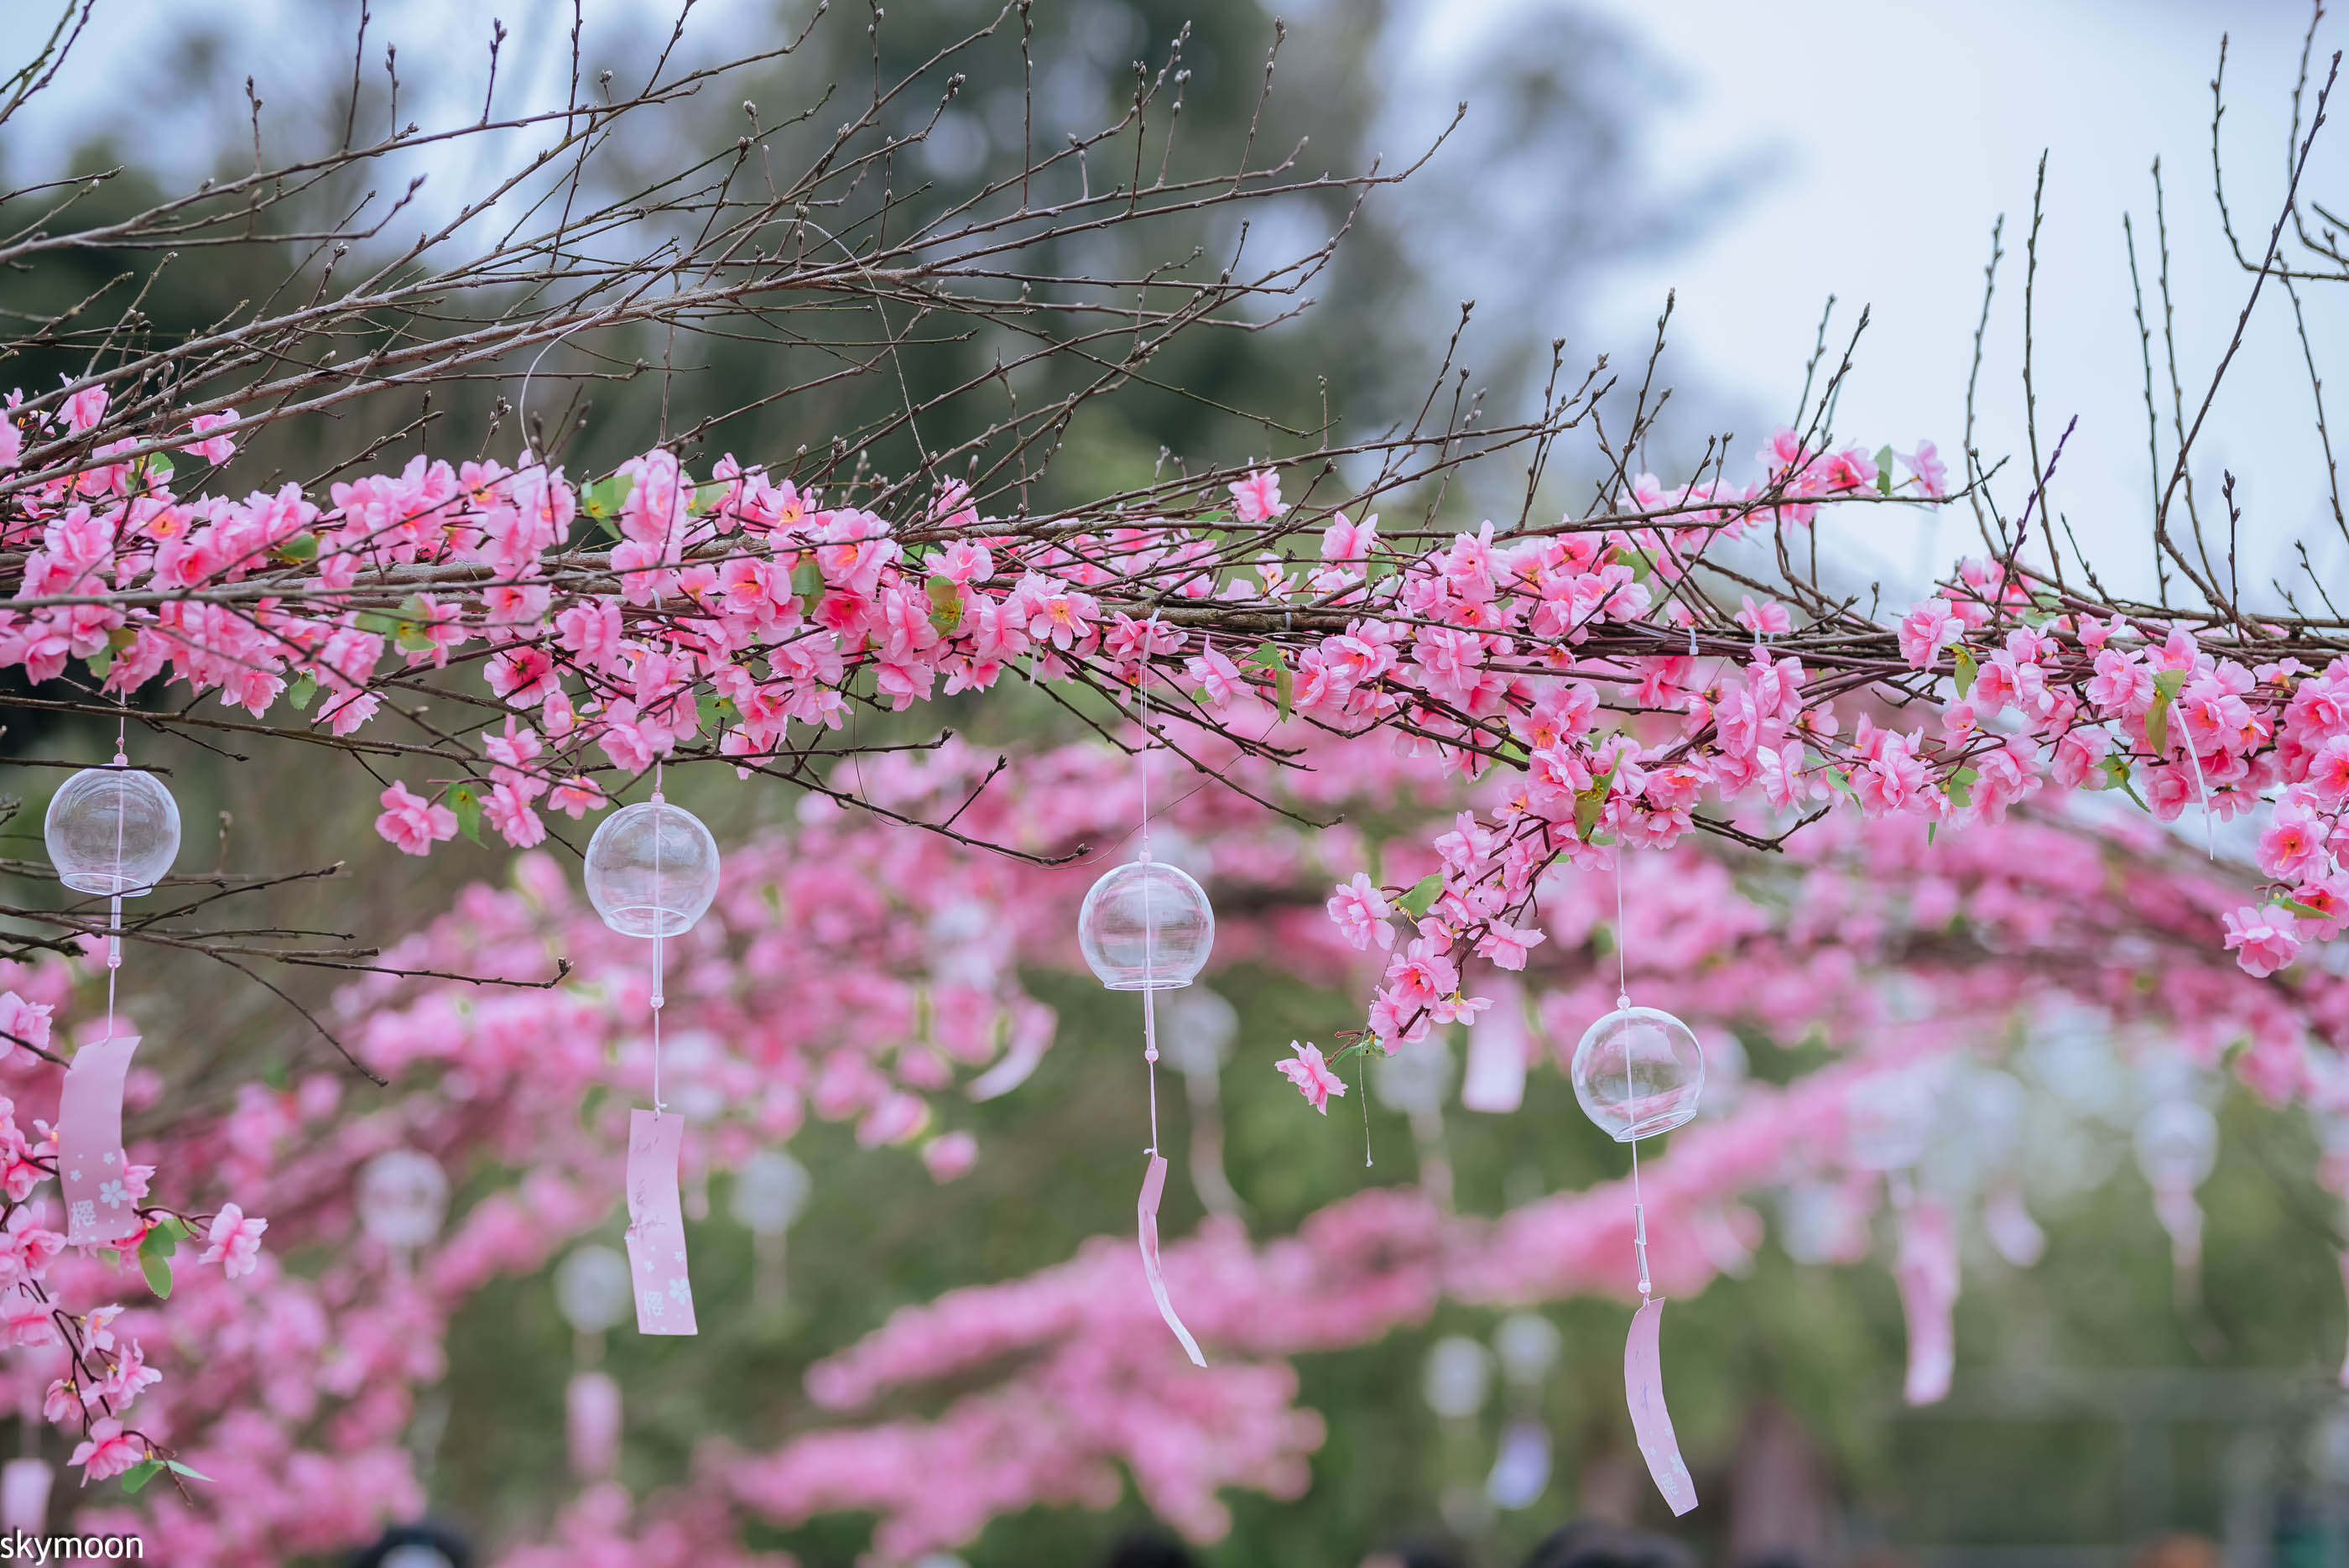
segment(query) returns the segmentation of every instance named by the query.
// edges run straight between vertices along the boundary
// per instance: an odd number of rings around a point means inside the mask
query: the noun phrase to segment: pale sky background
[[[1578,301],[1582,336],[1630,363],[1643,352],[1666,289],[1677,289],[1676,369],[1714,410],[1735,413],[1739,479],[1769,426],[1790,418],[1825,296],[1838,296],[1838,342],[1865,303],[1873,317],[1837,422],[1842,437],[1904,449],[1929,437],[1957,469],[1966,377],[1992,218],[2006,213],[2005,252],[1985,359],[1977,442],[1987,456],[2022,453],[2021,303],[2033,168],[2043,148],[2050,156],[2038,297],[2036,364],[2044,440],[2080,417],[2050,494],[2116,590],[2150,589],[2148,466],[2139,355],[2119,219],[2136,214],[2147,289],[2153,279],[2151,161],[2158,154],[2168,178],[2178,344],[2191,417],[2251,284],[2225,250],[2209,191],[2209,79],[2221,31],[2231,30],[2227,140],[2230,199],[2246,244],[2262,246],[2282,193],[2290,90],[2309,7],[2293,0],[1573,0],[1612,18],[1642,46],[1659,81],[1640,146],[1656,191],[1686,190],[1724,167],[1754,170],[1739,198],[1685,248],[1626,263]],[[2305,374],[2285,301],[2272,286],[2197,451],[2195,474],[2211,516],[2222,467],[2238,473],[2247,586],[2289,567],[2291,540],[2302,535],[2327,577],[2349,576],[2349,553],[2331,518]],[[1380,56],[1396,146],[1476,88],[1470,47],[1568,0],[1425,0],[1397,21]],[[469,74],[492,8],[528,38],[564,18],[554,0],[409,0],[378,5],[378,32],[400,37],[404,60],[454,59]],[[1905,592],[1932,566],[1980,546],[1971,515],[1876,511],[1865,528],[1830,535],[1854,569]],[[121,84],[105,50],[90,49],[62,85],[39,142],[61,150],[94,124],[122,126]],[[272,23],[294,0],[171,0],[171,13],[233,15],[253,38],[276,37],[263,75],[326,80],[348,57],[291,58]],[[209,140],[169,136],[167,116],[243,117],[243,106],[166,101],[132,124],[151,158]],[[2310,324],[2320,358],[2349,345],[2349,285],[2313,290]],[[2349,97],[2343,99],[2308,182],[2348,201]],[[509,58],[501,94],[554,90],[564,60],[535,48]],[[105,0],[99,27],[135,36],[166,0]],[[738,36],[765,0],[718,0],[697,11],[697,25]],[[1300,0],[1288,7],[1305,28],[1343,23],[1348,0]],[[2028,489],[2019,455],[1998,491],[2010,513]],[[2349,456],[2349,375],[2343,376],[2333,425]],[[1469,236],[1458,248],[1464,272],[1495,264]],[[2326,25],[2318,60],[2349,37],[2347,19]]]
[[[1657,177],[1764,154],[1773,174],[1691,249],[1629,266],[1591,304],[1600,339],[1627,352],[1643,342],[1665,289],[1677,288],[1676,335],[1687,373],[1780,421],[1791,415],[1826,296],[1836,295],[1846,332],[1860,304],[1873,306],[1857,371],[1840,404],[1838,432],[1873,446],[1931,438],[1957,468],[1966,380],[1992,219],[2006,213],[2005,250],[1986,350],[1977,445],[1988,455],[2022,452],[2022,287],[2034,169],[2043,148],[2050,153],[2033,337],[2043,441],[2080,416],[2050,494],[2116,591],[2149,587],[2149,474],[2139,347],[2131,306],[2120,214],[2135,213],[2147,289],[2153,287],[2151,161],[2160,156],[2168,193],[2180,365],[2192,414],[2252,282],[2227,252],[2211,196],[2209,86],[2222,31],[2231,31],[2224,146],[2237,232],[2256,254],[2281,208],[2292,85],[2310,7],[2280,0],[1809,0],[1765,6],[1734,0],[1601,0],[1679,80],[1646,150]],[[2238,474],[2246,585],[2284,566],[2292,537],[2302,535],[2338,599],[2348,557],[2331,515],[2307,381],[2286,301],[2271,284],[2196,452],[2195,475],[2213,506],[2222,467]],[[1868,518],[1881,537],[1853,544],[1904,575],[1978,545],[1970,514],[1932,527],[1879,511]],[[2309,323],[2322,369],[2329,350],[2349,372],[2349,285],[2314,290]],[[2308,182],[2324,198],[2348,168],[2349,91],[2320,141]],[[2349,436],[2349,373],[2329,389],[2337,450]],[[2327,21],[2312,74],[2349,37],[2349,25]],[[2000,497],[2010,511],[2023,501],[2024,459],[2012,468]]]

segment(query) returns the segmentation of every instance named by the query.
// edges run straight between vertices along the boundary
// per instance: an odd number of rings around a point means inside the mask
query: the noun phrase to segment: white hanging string
[[[1144,940],[1143,997],[1145,1030],[1145,1060],[1148,1073],[1151,1135],[1147,1154],[1157,1155],[1159,1137],[1155,1067],[1159,1055],[1154,1029],[1154,902],[1147,881],[1143,884]],[[1146,659],[1141,666],[1137,682],[1137,714],[1143,735],[1137,760],[1141,782],[1140,860],[1146,864],[1152,859],[1150,845],[1150,754],[1154,743],[1148,722],[1147,683],[1149,668]]]
[[[115,1038],[116,1020],[117,981],[120,961],[121,888],[126,814],[124,798],[118,793],[116,799],[117,841],[113,867],[114,887],[110,899],[110,920],[108,948],[108,989],[106,1041]],[[118,768],[127,767],[127,713],[119,712],[117,750],[112,763]]]
[[[661,1095],[662,1048],[660,1024],[663,1003],[663,927],[667,916],[661,901],[662,850],[662,826],[666,815],[665,809],[656,812],[654,826],[654,868],[653,900],[655,918],[652,952],[651,1032],[653,1060],[653,1095],[657,1116],[667,1108]],[[650,800],[657,807],[664,807],[662,762],[656,758],[656,785]]]
[[[1651,1296],[1651,1280],[1649,1267],[1638,1150],[1638,1138],[1630,1139],[1631,1179],[1634,1199],[1634,1241],[1639,1274],[1639,1287],[1644,1304]],[[1619,962],[1619,1010],[1629,1010],[1627,938],[1624,910],[1623,873],[1624,846],[1619,832],[1614,848],[1614,876],[1618,919],[1614,933]],[[1628,1102],[1633,1092],[1630,1053],[1627,1046],[1625,1055],[1626,1094]]]

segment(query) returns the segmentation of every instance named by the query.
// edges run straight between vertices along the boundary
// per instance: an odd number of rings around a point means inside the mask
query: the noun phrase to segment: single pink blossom
[[[224,1274],[232,1279],[254,1272],[262,1236],[269,1225],[265,1219],[248,1219],[237,1204],[227,1203],[217,1212],[207,1235],[209,1245],[199,1260],[200,1263],[222,1262]]]
[[[1233,497],[1237,516],[1241,523],[1253,524],[1278,517],[1289,508],[1281,500],[1278,474],[1272,470],[1252,471],[1242,480],[1232,483],[1226,487]]]
[[[379,799],[384,809],[375,823],[378,835],[408,855],[421,856],[428,854],[432,843],[453,838],[458,827],[456,815],[449,806],[429,803],[397,781],[381,793]]]
[[[1328,1098],[1332,1095],[1343,1097],[1347,1090],[1341,1079],[1329,1069],[1319,1048],[1311,1044],[1300,1044],[1293,1040],[1291,1049],[1297,1053],[1295,1059],[1277,1062],[1277,1070],[1288,1078],[1315,1109],[1326,1116]]]
[[[2246,906],[2225,915],[2225,948],[2238,952],[2238,964],[2248,973],[2263,978],[2289,966],[2296,959],[2301,945],[2294,915],[2277,907]]]
[[[88,1439],[79,1444],[70,1455],[68,1464],[84,1468],[84,1484],[92,1480],[106,1480],[129,1470],[144,1460],[144,1441],[124,1432],[121,1421],[103,1417],[90,1424]]]

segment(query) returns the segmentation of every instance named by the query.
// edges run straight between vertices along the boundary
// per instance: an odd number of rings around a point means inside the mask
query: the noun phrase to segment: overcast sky
[[[1842,433],[1905,447],[1923,435],[1952,455],[1961,445],[1965,383],[1992,219],[2006,213],[2006,246],[1983,377],[1986,400],[1977,444],[1988,454],[2021,452],[2021,288],[2034,171],[2043,148],[2049,153],[2034,335],[2042,431],[2080,419],[2051,493],[2085,546],[2109,563],[2107,584],[2149,587],[2147,422],[2120,215],[2134,213],[2150,289],[2151,161],[2160,156],[2168,191],[2180,354],[2191,415],[2252,281],[2227,253],[2211,197],[2209,87],[2221,32],[2231,29],[2225,129],[2230,204],[2247,245],[2262,245],[2282,196],[2291,87],[2310,7],[2270,0],[1810,0],[1764,6],[1736,0],[1597,0],[1642,37],[1677,82],[1646,151],[1659,180],[1709,163],[1763,157],[1769,176],[1690,249],[1619,272],[1591,309],[1607,341],[1630,348],[1648,333],[1664,289],[1678,289],[1677,336],[1687,370],[1779,421],[1791,414],[1825,296],[1873,309],[1859,369],[1840,406]],[[2221,468],[2234,469],[2245,511],[2244,576],[2279,566],[2291,537],[2305,530],[2335,578],[2348,558],[2331,517],[2306,376],[2284,298],[2269,296],[2196,452],[2212,501]],[[2315,292],[2309,320],[2321,363],[2349,345],[2349,285]],[[1904,516],[1879,548],[1887,566],[1913,571],[1933,542]],[[2349,100],[2311,168],[2319,195],[2340,189]],[[1945,520],[1933,556],[1944,560],[1972,537],[1971,518]],[[2349,435],[2349,374],[2337,382],[2336,441]],[[2349,39],[2349,26],[2329,22],[2319,41],[2321,57]]]

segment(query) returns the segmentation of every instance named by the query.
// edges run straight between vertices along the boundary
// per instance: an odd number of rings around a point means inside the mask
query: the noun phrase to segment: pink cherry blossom
[[[125,1431],[121,1421],[111,1417],[99,1417],[90,1424],[88,1438],[73,1449],[67,1463],[84,1469],[83,1485],[93,1480],[106,1480],[127,1471],[144,1460],[147,1450],[143,1440]]]
[[[383,791],[379,800],[384,809],[375,823],[377,834],[406,854],[420,856],[428,853],[432,843],[453,838],[459,826],[454,811],[444,805],[431,803],[408,790],[404,784],[395,782]]]
[[[1328,1099],[1333,1095],[1342,1097],[1348,1092],[1342,1080],[1330,1071],[1317,1045],[1292,1041],[1291,1048],[1297,1054],[1294,1059],[1277,1062],[1277,1069],[1292,1082],[1315,1110],[1326,1116]]]
[[[269,1229],[267,1219],[248,1219],[235,1203],[225,1203],[215,1217],[207,1236],[208,1246],[198,1261],[206,1263],[220,1262],[227,1277],[233,1279],[252,1272],[256,1267],[262,1235]]]

